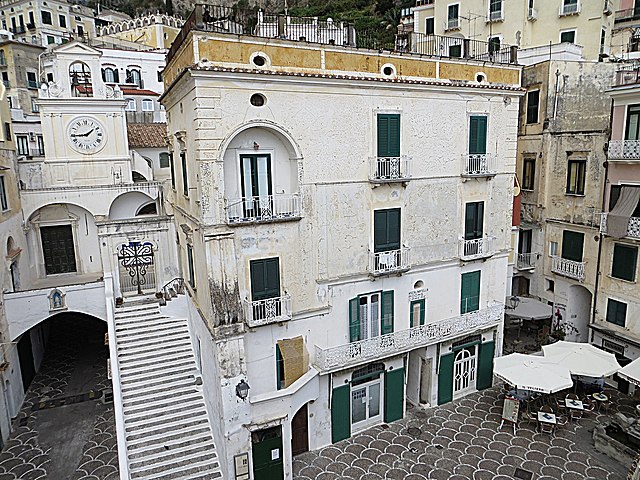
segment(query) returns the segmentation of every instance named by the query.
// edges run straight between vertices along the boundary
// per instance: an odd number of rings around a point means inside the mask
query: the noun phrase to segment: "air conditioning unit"
[[[35,132],[31,131],[29,133],[28,131],[29,139],[31,142],[35,142],[36,138]]]
[[[528,13],[528,20],[531,21],[536,21],[538,16],[538,13],[536,9],[534,8],[529,8]]]
[[[612,0],[605,0],[604,8],[603,13],[607,16],[609,16],[613,14],[613,7],[611,1]]]

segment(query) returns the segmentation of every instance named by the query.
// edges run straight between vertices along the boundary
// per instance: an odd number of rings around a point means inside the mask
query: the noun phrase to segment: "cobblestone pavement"
[[[503,402],[496,387],[471,395],[449,404],[429,409],[411,408],[404,419],[390,424],[379,425],[357,434],[351,438],[319,450],[302,454],[295,458],[293,464],[294,480],[378,480],[382,479],[415,480],[435,479],[442,480],[510,480],[528,477],[514,476],[517,467],[532,473],[535,480],[623,480],[626,476],[626,468],[593,449],[592,437],[594,422],[606,422],[607,416],[595,413],[559,429],[554,436],[536,432],[534,424],[521,424],[515,437],[510,427],[499,430]],[[634,416],[635,402],[617,392],[607,392],[613,400],[612,413],[618,411]]]
[[[88,400],[86,393],[90,391],[101,392],[112,387],[106,376],[106,365],[107,351],[102,342],[102,328],[94,328],[93,321],[67,314],[51,322],[49,342],[41,368],[33,380],[28,390],[22,407],[14,422],[14,430],[0,454],[0,480],[38,480],[42,479],[61,480],[118,480],[117,450],[113,406],[98,400]]]

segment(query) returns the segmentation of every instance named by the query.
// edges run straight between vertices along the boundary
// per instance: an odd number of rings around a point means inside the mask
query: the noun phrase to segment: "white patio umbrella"
[[[640,357],[627,365],[617,372],[619,376],[623,378],[636,386],[640,386]]]
[[[599,349],[591,344],[561,341],[542,347],[545,359],[552,362],[566,366],[573,375],[599,378],[609,376],[617,372],[621,368],[614,355]]]
[[[512,354],[494,359],[494,375],[504,381],[520,390],[526,390],[544,393],[553,393],[573,386],[570,372],[566,366],[557,364],[549,361],[540,356],[512,353]]]

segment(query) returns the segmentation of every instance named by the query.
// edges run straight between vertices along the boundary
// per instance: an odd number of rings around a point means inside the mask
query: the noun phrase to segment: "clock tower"
[[[41,85],[39,103],[46,156],[42,168],[42,187],[47,188],[69,186],[108,185],[132,182],[130,154],[128,148],[126,120],[124,110],[126,103],[118,86],[113,87],[105,84],[101,74],[100,51],[79,42],[72,42],[56,49],[43,59],[45,82]]]

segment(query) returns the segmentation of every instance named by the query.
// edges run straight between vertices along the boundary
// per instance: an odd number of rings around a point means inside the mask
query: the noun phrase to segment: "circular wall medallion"
[[[106,142],[106,134],[102,125],[95,119],[91,117],[78,117],[70,122],[67,131],[68,140],[73,149],[84,154],[92,154],[102,149]]]

